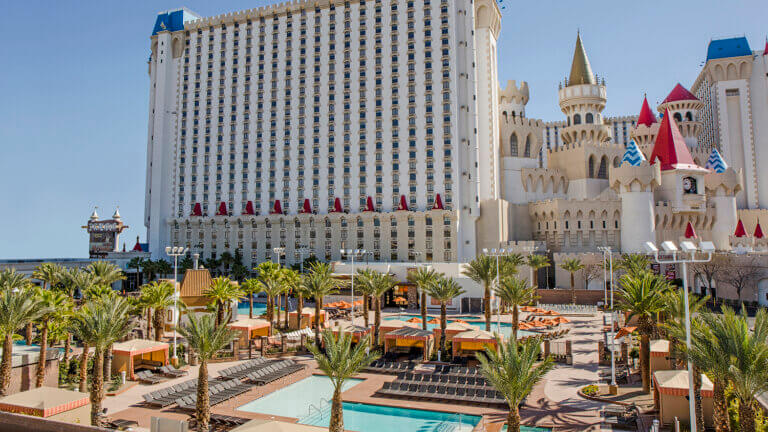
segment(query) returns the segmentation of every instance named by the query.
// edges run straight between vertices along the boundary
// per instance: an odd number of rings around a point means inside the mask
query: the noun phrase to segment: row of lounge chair
[[[439,374],[450,374],[460,376],[460,375],[469,376],[478,376],[481,374],[477,368],[448,364],[442,365],[436,365],[435,368],[434,373]]]
[[[196,379],[192,379],[178,384],[142,395],[145,403],[153,406],[166,407],[174,404],[177,399],[196,393],[198,380]]]
[[[489,386],[485,378],[481,376],[471,376],[447,374],[429,374],[405,372],[398,374],[397,381],[402,382],[415,383],[419,384],[424,383],[431,383],[456,386],[457,385],[465,387],[480,387],[484,388]]]
[[[213,385],[209,387],[209,391],[210,405],[213,406],[231,399],[244,393],[250,390],[252,386],[251,384],[242,383],[236,379],[222,382]],[[175,402],[180,409],[188,410],[196,408],[197,398],[197,394],[193,394],[177,399]]]
[[[162,366],[157,370],[163,375],[170,378],[176,378],[186,376],[190,372],[178,369],[171,365],[166,366]]]
[[[297,363],[292,360],[288,359],[286,360],[282,360],[250,373],[245,376],[247,380],[257,385],[264,385],[304,369],[306,365]]]
[[[480,389],[457,386],[438,385],[430,384],[421,384],[393,381],[395,382],[385,382],[383,386],[377,393],[381,395],[410,398],[437,400],[449,400],[453,402],[457,401],[482,404],[507,404],[501,393],[493,389]]]
[[[142,383],[151,385],[159,383],[165,381],[165,378],[155,374],[152,371],[146,370],[134,374],[136,380]]]
[[[568,329],[563,329],[553,332],[544,333],[543,335],[543,339],[545,340],[550,339],[555,339],[563,336],[569,333],[570,332],[570,328],[566,328]]]
[[[146,384],[156,384],[162,382],[167,378],[177,378],[188,375],[188,371],[184,371],[176,368],[170,365],[162,366],[157,369],[157,372],[153,372],[149,370],[144,370],[134,374],[135,378],[140,382]]]
[[[255,359],[249,360],[241,364],[221,370],[219,373],[218,379],[226,380],[235,379],[241,379],[250,373],[255,371],[272,362],[264,358],[257,358]]]
[[[380,360],[376,360],[363,370],[367,372],[390,374],[396,374],[401,372],[414,370],[416,364],[411,362],[395,362]]]

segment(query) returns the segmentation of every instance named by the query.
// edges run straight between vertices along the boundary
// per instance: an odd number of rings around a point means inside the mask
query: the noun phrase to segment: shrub
[[[584,395],[591,396],[596,396],[599,392],[599,388],[595,385],[590,385],[583,387],[581,390]]]

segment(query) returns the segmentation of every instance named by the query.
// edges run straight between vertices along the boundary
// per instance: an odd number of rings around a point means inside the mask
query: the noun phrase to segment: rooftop
[[[168,31],[172,32],[184,30],[184,24],[189,21],[200,19],[201,16],[185,8],[165,11],[158,14],[152,33],[153,36],[163,31]]]
[[[707,61],[717,59],[753,55],[746,37],[742,36],[743,37],[737,37],[721,39],[718,39],[710,41],[707,51]]]

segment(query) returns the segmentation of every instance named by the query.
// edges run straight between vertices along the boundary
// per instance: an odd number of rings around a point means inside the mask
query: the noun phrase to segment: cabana
[[[310,307],[305,307],[302,309],[300,327],[298,324],[298,311],[293,311],[289,312],[289,328],[295,330],[306,328],[314,328],[315,322],[315,309]],[[319,322],[321,329],[326,321],[326,311],[321,309]]]
[[[654,401],[656,409],[659,410],[659,419],[661,423],[669,425],[673,424],[676,417],[682,421],[689,419],[688,384],[688,370],[664,370],[653,373],[654,391]],[[713,384],[706,375],[702,374],[702,387],[701,391],[702,399],[703,416],[708,427],[713,426],[713,413],[714,409],[713,398]]]
[[[448,342],[452,341],[455,335],[461,333],[474,329],[475,327],[471,325],[466,323],[458,322],[454,321],[446,325],[446,338]],[[442,331],[440,327],[435,327],[433,331],[435,335],[435,340],[439,342]]]
[[[352,339],[353,343],[358,343],[367,335],[371,333],[371,327],[366,327],[352,324],[346,321],[336,321],[337,325],[332,327],[331,329],[334,334],[337,335],[341,332],[349,333],[352,335]]]
[[[0,411],[19,414],[23,414],[63,422],[77,424],[90,424],[90,414],[91,406],[88,393],[82,393],[54,387],[40,387],[34,389],[21,392],[8,396],[0,398]]]
[[[113,351],[112,373],[117,374],[124,371],[127,373],[127,378],[131,380],[135,380],[135,372],[137,368],[151,369],[155,369],[168,364],[169,352],[169,345],[166,343],[143,339],[135,339],[124,342],[120,342],[113,345]]]
[[[328,430],[324,428],[293,423],[262,419],[255,419],[249,421],[246,423],[231,430],[231,432],[323,432]]]
[[[479,352],[485,351],[485,347],[490,345],[494,347],[494,350],[497,346],[497,340],[493,334],[487,331],[478,329],[475,329],[456,334],[453,338],[452,345],[454,357],[464,357],[469,356],[474,358],[476,352],[481,351]],[[500,340],[503,338],[499,336]]]
[[[270,336],[270,324],[267,320],[255,318],[253,319],[244,319],[233,322],[228,325],[228,326],[240,334],[238,345],[241,348],[248,348],[250,340],[254,340],[264,336]]]
[[[650,341],[650,370],[652,374],[656,371],[668,370],[672,370],[672,359],[670,355],[670,343],[668,340],[659,339]]]
[[[415,324],[410,323],[397,319],[392,320],[382,320],[379,328],[380,338],[383,339],[386,334],[394,330],[404,327],[414,328],[419,327]]]
[[[384,337],[384,352],[386,353],[391,351],[408,350],[415,348],[421,349],[423,354],[423,360],[428,361],[434,349],[434,335],[431,331],[410,327],[402,327],[388,332]]]

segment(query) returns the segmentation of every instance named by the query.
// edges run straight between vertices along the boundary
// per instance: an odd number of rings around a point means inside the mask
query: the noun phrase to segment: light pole
[[[611,358],[611,392],[616,389],[615,356],[615,339],[614,330],[615,332],[614,299],[612,261],[612,248],[608,246],[601,246],[597,248],[603,253],[604,285],[604,304],[608,307],[607,295],[608,285],[608,281],[606,278],[606,253],[608,256],[610,282],[610,304],[609,308],[610,324],[610,333],[609,331]]]
[[[346,255],[351,258],[351,315],[351,323],[354,323],[354,314],[355,310],[354,303],[354,281],[355,273],[354,269],[355,257],[359,255],[362,256],[368,252],[364,249],[354,249],[356,250],[348,249],[340,249],[340,253],[343,255],[347,254]]]
[[[177,347],[177,326],[180,320],[178,304],[179,294],[177,288],[178,258],[180,256],[185,255],[188,251],[188,249],[184,247],[172,246],[174,247],[168,246],[164,249],[167,255],[174,258],[174,317],[173,354],[172,358],[174,363],[178,364]]]
[[[285,253],[285,248],[283,247],[276,247],[274,249],[273,247],[273,252],[277,257],[277,261],[279,267],[280,265],[281,255]]]
[[[685,319],[686,341],[687,352],[690,352],[691,344],[690,309],[689,311],[687,268],[687,263],[700,263],[709,262],[715,249],[714,244],[709,241],[701,241],[699,248],[692,242],[687,240],[680,243],[681,252],[672,241],[664,241],[661,245],[665,252],[671,254],[673,258],[664,260],[659,258],[659,250],[653,242],[646,242],[645,247],[648,252],[654,255],[655,261],[660,264],[681,264],[685,307]],[[692,363],[689,358],[687,363],[688,369],[690,429],[691,432],[696,432],[696,421],[694,387],[694,380]],[[696,253],[700,251],[706,255],[706,258],[696,259]]]
[[[311,251],[308,247],[301,245],[300,246],[296,251],[299,255],[300,259],[300,273],[303,274],[303,266],[304,256],[305,254],[310,255]]]
[[[499,270],[500,264],[500,256],[506,256],[513,252],[511,249],[506,249],[502,248],[496,249],[495,248],[491,249],[484,248],[483,251],[484,255],[493,256],[496,258],[496,273],[495,284],[497,288],[500,287],[500,274]],[[501,313],[500,308],[500,299],[496,299],[493,290],[491,290],[491,297],[492,303],[496,303],[497,321],[497,331],[500,332],[501,331],[500,320]]]

